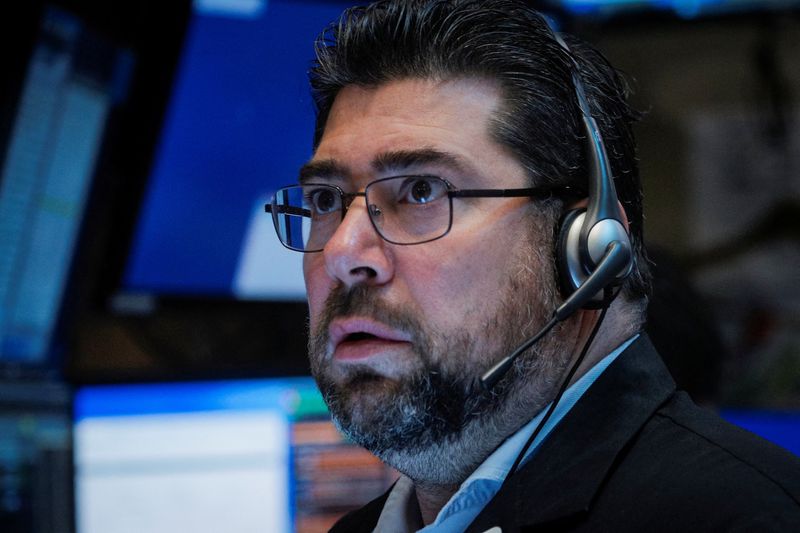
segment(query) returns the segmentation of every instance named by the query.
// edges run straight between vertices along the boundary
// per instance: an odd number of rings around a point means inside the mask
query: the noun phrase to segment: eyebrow
[[[463,171],[466,165],[460,158],[453,154],[432,148],[421,148],[423,149],[389,151],[378,155],[372,162],[372,167],[379,172],[384,172],[388,170],[404,170],[410,167],[425,165],[436,164],[448,166],[458,171]]]
[[[349,170],[345,166],[333,159],[318,160],[310,161],[303,165],[300,170],[298,179],[301,184],[310,181],[315,178],[329,180],[346,178],[350,175]]]
[[[411,150],[396,150],[384,152],[376,156],[371,163],[371,167],[376,172],[386,172],[392,170],[400,171],[417,166],[435,164],[448,166],[459,172],[463,172],[468,165],[456,155],[431,148],[422,148]],[[351,173],[347,167],[334,159],[323,159],[311,161],[303,165],[299,172],[299,182],[304,183],[315,179],[332,180],[349,178]]]

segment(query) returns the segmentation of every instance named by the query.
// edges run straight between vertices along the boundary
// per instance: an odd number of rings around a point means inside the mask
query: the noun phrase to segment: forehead
[[[509,159],[509,152],[491,138],[491,120],[500,104],[500,92],[495,83],[480,79],[464,79],[445,81],[418,79],[405,79],[386,83],[376,87],[350,86],[343,88],[337,96],[331,109],[324,133],[313,159],[318,162],[327,161],[348,169],[352,174],[375,173],[377,161],[386,161],[386,154],[426,150],[451,156],[442,160],[442,166],[452,162],[460,171],[478,173],[482,167],[503,158]]]

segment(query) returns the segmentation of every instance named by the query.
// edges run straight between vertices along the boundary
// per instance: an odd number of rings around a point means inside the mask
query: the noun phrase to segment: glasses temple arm
[[[570,186],[563,186],[561,187],[523,188],[507,189],[462,189],[452,190],[448,192],[448,196],[453,197],[469,198],[490,197],[543,197],[556,196],[583,197],[585,194]]]
[[[307,209],[300,208],[292,206],[265,204],[265,212],[269,213],[273,213],[277,215],[284,214],[300,216],[311,218],[311,211]]]

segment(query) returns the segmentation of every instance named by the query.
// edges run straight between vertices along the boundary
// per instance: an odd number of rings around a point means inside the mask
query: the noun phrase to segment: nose
[[[390,245],[380,237],[370,221],[365,201],[358,197],[350,206],[339,226],[325,246],[323,252],[327,274],[349,287],[357,284],[380,285],[387,283],[394,276],[394,265],[391,255]]]

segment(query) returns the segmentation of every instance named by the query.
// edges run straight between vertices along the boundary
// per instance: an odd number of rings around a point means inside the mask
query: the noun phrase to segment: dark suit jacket
[[[685,393],[676,392],[674,381],[644,334],[611,364],[547,438],[533,458],[521,468],[487,505],[467,531],[482,532],[499,525],[503,531],[789,531],[800,532],[800,460],[792,454],[726,422],[693,404]],[[388,493],[341,519],[331,531],[338,532],[373,531]]]

